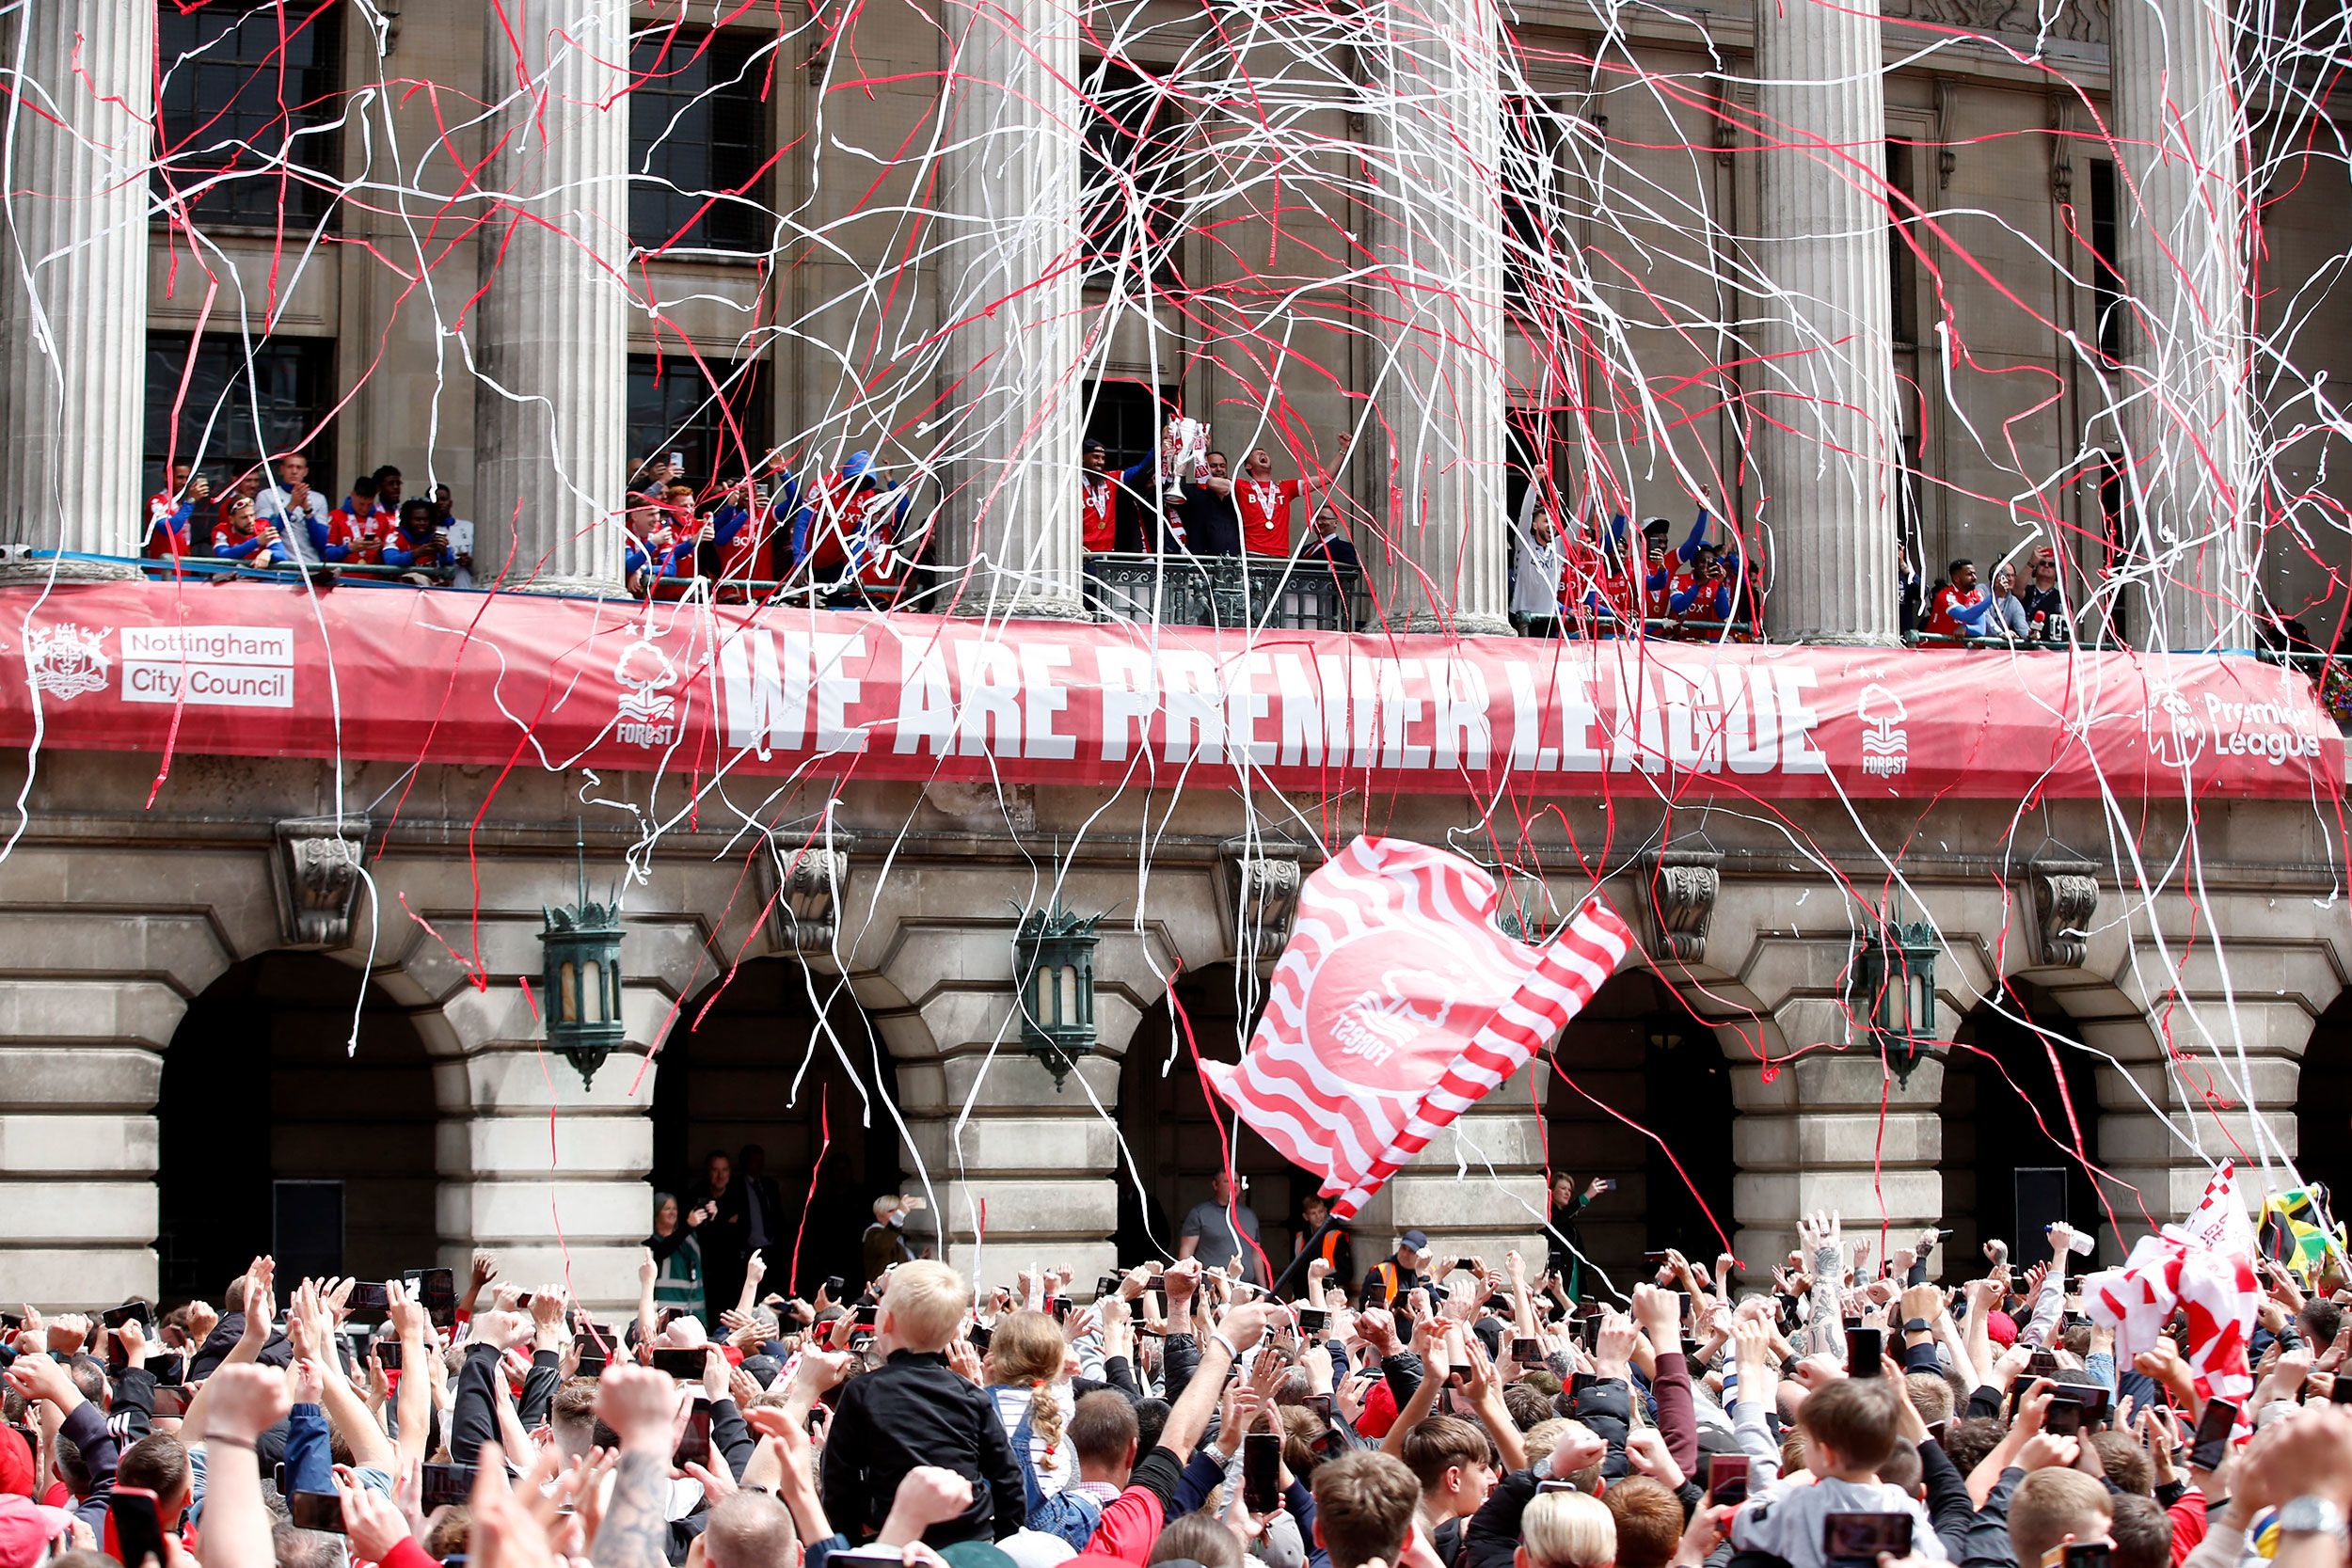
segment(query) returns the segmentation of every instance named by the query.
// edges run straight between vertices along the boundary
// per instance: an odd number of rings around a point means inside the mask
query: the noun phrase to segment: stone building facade
[[[1097,1267],[1162,1243],[1216,1164],[1188,1053],[1233,1048],[1304,872],[1359,828],[1443,844],[1477,819],[1467,798],[1359,808],[1236,796],[861,783],[834,797],[711,807],[655,835],[655,776],[174,757],[41,751],[0,761],[13,818],[0,876],[0,1272],[10,1298],[83,1303],[220,1288],[222,1259],[263,1246],[280,1182],[343,1180],[344,1261],[363,1275],[493,1245],[513,1277],[567,1276],[594,1303],[629,1299],[650,1189],[708,1148],[764,1142],[782,1182],[854,1211],[882,1182],[925,1183],[958,1252]],[[1614,792],[1571,802],[1524,834],[1533,859],[1591,868],[1644,929],[1644,949],[1562,1044],[1450,1132],[1362,1217],[1365,1254],[1407,1226],[1482,1252],[1533,1244],[1547,1167],[1621,1180],[1584,1228],[1597,1259],[1621,1275],[1646,1247],[1693,1243],[1692,1192],[1757,1268],[1820,1207],[1871,1224],[2005,1227],[2008,1172],[2072,1163],[2025,1129],[2041,1113],[2103,1173],[2077,1217],[2110,1202],[2126,1232],[2193,1200],[2216,1157],[2281,1167],[2309,1124],[2323,1170],[2352,1123],[2352,953],[2333,801],[1908,802],[1804,813],[1801,835],[1764,816]],[[630,149],[614,98],[628,16],[599,0],[562,0],[518,47],[492,43],[471,0],[350,9],[338,35],[343,88],[391,79],[474,86],[485,57],[554,85],[552,119],[511,102],[437,136],[431,94],[381,92],[341,142],[342,243],[290,266],[285,234],[153,221],[142,124],[151,110],[152,0],[28,8],[6,53],[73,113],[15,126],[18,182],[73,200],[18,199],[0,374],[11,483],[0,540],[75,552],[55,577],[104,576],[135,550],[150,341],[224,317],[333,346],[338,473],[389,462],[455,484],[484,529],[478,554],[540,562],[538,588],[612,587],[630,355],[768,361],[775,432],[820,430],[858,371],[828,346],[927,322],[991,279],[946,246],[882,312],[862,291],[914,171],[873,159],[940,119],[1035,149],[1011,192],[1000,159],[946,156],[957,223],[1076,184],[1069,64],[1088,46],[1045,6],[1015,6],[1052,45],[1015,51],[868,11],[821,56],[775,71],[766,145],[823,150],[778,163],[771,202],[824,241],[755,257],[622,255]],[[1633,76],[1559,68],[1604,34],[1581,6],[1518,7],[1527,76],[1763,257],[1792,303],[1778,341],[1841,345],[1820,426],[1743,440],[1727,408],[1677,426],[1696,468],[1781,477],[1774,619],[1785,640],[1892,641],[1898,463],[1919,468],[1925,557],[2006,551],[2016,475],[1973,435],[2014,420],[2025,471],[2060,473],[2109,401],[2067,338],[2099,331],[2076,211],[2099,148],[2226,164],[2108,83],[2196,66],[2161,51],[2202,32],[2203,0],[2029,10],[1913,0],[1872,24],[1867,7],[1654,8],[1620,21],[1645,67],[1836,147],[1912,143],[1908,194],[1953,211],[1925,253],[1984,266],[1889,270],[1884,233],[1829,157],[1750,137]],[[1427,436],[1446,505],[1406,537],[1404,562],[1438,586],[1402,614],[1474,636],[1505,627],[1501,412],[1540,377],[1502,309],[1494,224],[1398,242],[1474,277],[1433,379],[1473,384],[1479,418]],[[577,820],[600,878],[629,863],[625,1050],[587,1085],[544,1051],[534,1001],[542,907],[570,895]],[[948,519],[961,549],[1002,562],[978,609],[1068,615],[1080,594],[1076,497],[1063,458],[976,426],[957,461],[1009,476],[998,509]],[[1072,907],[1110,912],[1097,958],[1099,1049],[1061,1091],[1008,1032],[1013,913],[1056,870]],[[1882,901],[1891,855],[1939,938],[1936,1054],[1898,1081],[1851,1022],[1856,909]],[[2281,606],[2321,594],[2329,561],[2266,546],[2249,525],[2138,609],[2160,646],[2243,643],[2195,590],[2258,578]],[[1098,294],[1078,270],[981,331],[963,327],[939,371],[985,400],[1006,363],[1075,363],[1064,335]],[[1216,355],[1168,354],[1198,323],[1122,317],[1100,366],[1229,412],[1267,399]],[[1433,113],[1491,127],[1502,112],[1492,11],[1466,6],[1419,44],[1455,64]],[[2338,173],[2281,198],[2265,217],[2277,274],[2310,277],[2352,241]],[[1708,288],[1707,240],[1605,205],[1580,221],[1640,240],[1661,264],[1613,296]],[[1331,427],[1376,377],[1361,341],[1307,326],[1300,354],[1347,374],[1281,388],[1309,425]],[[463,315],[390,261],[433,214],[462,221],[427,276],[486,289]],[[2173,234],[2201,191],[2153,163],[2126,183],[2158,204],[2122,227]],[[2202,409],[2213,368],[2153,331],[2133,363]],[[1933,347],[1897,331],[1949,307],[1984,372],[1939,384]],[[2225,256],[2201,258],[2178,299],[2144,289],[2156,323],[2246,290]],[[2346,295],[2297,337],[2314,372],[2352,352]],[[454,176],[485,157],[510,202],[485,229]],[[2095,483],[2042,498],[2085,539],[2104,533]],[[1248,1153],[1268,1228],[1304,1185]],[[977,105],[938,88],[950,58],[1012,90]],[[2225,399],[2203,424],[2241,452],[2258,407]],[[842,858],[823,874],[791,848],[819,821]],[[2315,435],[2283,458],[2340,486]],[[1202,269],[1251,249],[1245,213]],[[1919,27],[1965,32],[1919,66]],[[2135,452],[2178,437],[2132,426],[2111,439]],[[1171,63],[1199,29],[1154,20]],[[1824,441],[1859,456],[1842,476],[1812,462]],[[1643,351],[1648,374],[1687,371],[1670,345]],[[2153,511],[2211,504],[2185,479]],[[1379,489],[1360,452],[1345,483]],[[618,265],[639,298],[598,286]]]

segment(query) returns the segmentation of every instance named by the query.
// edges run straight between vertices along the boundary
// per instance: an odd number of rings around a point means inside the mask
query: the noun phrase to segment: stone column
[[[128,559],[137,555],[143,536],[139,440],[144,413],[149,230],[147,169],[152,153],[155,27],[153,0],[108,0],[105,4],[20,6],[0,28],[0,58],[23,70],[6,119],[7,293],[0,330],[0,438],[12,479],[0,504],[0,543]],[[87,578],[136,575],[134,567],[100,562],[39,562],[0,571]]]
[[[186,1005],[168,978],[122,972],[71,979],[54,972],[45,978],[11,978],[0,986],[0,1270],[10,1294],[54,1308],[107,1307],[135,1294],[153,1300],[158,1282],[158,1124],[155,1117],[163,1055]],[[73,942],[104,952],[104,937],[47,920],[60,947]]]
[[[1354,1221],[1356,1266],[1365,1270],[1391,1251],[1404,1229],[1420,1228],[1429,1234],[1434,1251],[1447,1258],[1472,1254],[1498,1269],[1507,1249],[1519,1249],[1532,1278],[1541,1274],[1548,1246],[1543,1231],[1548,1210],[1543,1131],[1538,1107],[1549,1082],[1549,1069],[1539,1058],[1491,1091],[1435,1138],[1417,1159],[1397,1173]]]
[[[484,991],[468,989],[446,999],[443,1008],[457,1037],[469,1045],[464,1057],[436,1062],[436,1092],[442,1112],[436,1146],[441,1263],[463,1273],[474,1246],[497,1252],[502,1276],[528,1286],[562,1280],[593,1310],[624,1314],[637,1303],[637,1249],[650,1232],[653,1069],[645,1064],[645,1045],[672,1017],[672,999],[651,984],[625,984],[622,1008],[629,1043],[608,1058],[586,1087],[571,1062],[545,1047],[540,1022],[509,972]],[[496,930],[499,949],[509,960],[535,955],[536,943],[519,928]],[[494,975],[508,968],[492,959]]]
[[[1883,105],[1878,0],[1756,0],[1758,215],[1750,255],[1762,293],[1747,396],[1771,584],[1765,606],[1770,636],[1777,641],[1893,643],[1898,638],[1897,496],[1900,430],[1891,353]]]
[[[623,0],[538,0],[485,24],[489,99],[501,106],[485,127],[495,145],[480,178],[495,207],[478,240],[484,295],[475,307],[472,339],[481,377],[476,515],[485,532],[476,556],[497,567],[515,535],[508,586],[536,592],[602,594],[620,587],[622,495],[626,480],[628,296],[628,7]]]
[[[1760,1275],[1795,1246],[1797,1220],[1819,1210],[1841,1212],[1848,1243],[1869,1240],[1874,1259],[1883,1256],[1881,1244],[1904,1245],[1944,1213],[1941,1170],[1943,1061],[1923,1059],[1904,1085],[1889,1081],[1875,1048],[1856,1037],[1841,1052],[1817,1050],[1779,1065],[1770,1084],[1756,1070],[1740,1070],[1732,1079],[1739,1119],[1734,1123],[1736,1251],[1751,1271]],[[1849,1040],[1844,1008],[1832,997],[1801,997],[1784,1004],[1772,1016],[1788,1041]]]
[[[1392,552],[1388,619],[1401,630],[1509,636],[1503,459],[1504,388],[1503,248],[1500,202],[1502,115],[1499,15],[1491,0],[1432,5],[1421,0],[1388,0],[1372,10],[1383,93],[1375,139],[1380,150],[1376,262],[1390,281],[1375,280],[1371,308],[1389,321],[1375,401],[1389,453],[1391,549],[1359,538],[1367,562]]]
[[[2112,21],[2111,72],[2119,214],[2117,264],[2123,293],[2124,365],[2117,389],[2135,582],[2127,628],[2143,647],[2196,650],[2247,645],[2250,634],[2251,566],[2249,417],[2246,387],[2249,304],[2244,261],[2244,123],[2232,64],[2233,33],[2226,8],[2213,0],[2120,0]]]
[[[1064,0],[1014,0],[1009,6],[950,5],[941,13],[954,34],[946,101],[942,202],[950,243],[937,261],[948,341],[946,393],[956,420],[943,454],[951,492],[944,498],[949,560],[972,567],[971,577],[948,587],[956,611],[990,617],[1082,619],[1080,448],[1085,270],[1080,258],[1080,15]]]

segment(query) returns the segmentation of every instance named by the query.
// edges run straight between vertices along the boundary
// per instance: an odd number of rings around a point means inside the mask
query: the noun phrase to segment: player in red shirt
[[[363,474],[355,479],[345,500],[329,514],[323,537],[313,536],[322,561],[358,564],[378,564],[382,540],[394,524],[377,506],[377,485],[373,474]]]
[[[1990,590],[1980,586],[1975,562],[1963,558],[1950,562],[1946,584],[1938,588],[1931,603],[1931,612],[1924,630],[1930,635],[1958,639],[1976,634],[1994,602]]]
[[[1082,446],[1082,546],[1088,554],[1104,553],[1116,549],[1120,480],[1107,469],[1107,449],[1102,441],[1089,438]]]
[[[1261,447],[1249,452],[1232,496],[1240,519],[1245,553],[1253,556],[1288,558],[1293,541],[1292,503],[1311,494],[1312,486],[1306,479],[1273,480],[1271,453]]]

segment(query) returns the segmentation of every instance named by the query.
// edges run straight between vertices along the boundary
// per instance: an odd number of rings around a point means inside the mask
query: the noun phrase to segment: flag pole
[[[1291,1297],[1290,1284],[1315,1257],[1322,1243],[1327,1235],[1341,1227],[1337,1217],[1327,1216],[1302,1243],[1297,1254],[1269,1289],[1269,1294],[1279,1301],[1288,1301]]]

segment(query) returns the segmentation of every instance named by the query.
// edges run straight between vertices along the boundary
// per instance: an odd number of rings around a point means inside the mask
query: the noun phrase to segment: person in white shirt
[[[1527,638],[1557,638],[1561,633],[1561,595],[1567,546],[1550,512],[1543,504],[1543,485],[1531,483],[1514,529],[1515,563],[1511,585],[1510,610]]]
[[[473,557],[475,535],[473,522],[453,516],[453,497],[450,486],[444,483],[435,486],[434,502],[437,528],[444,540],[444,557],[453,566],[452,587],[468,588],[474,586]]]
[[[273,524],[291,557],[299,562],[310,563],[320,562],[319,542],[325,538],[333,501],[309,485],[310,464],[306,455],[295,451],[279,458],[277,464],[278,483],[256,496],[257,516]]]

